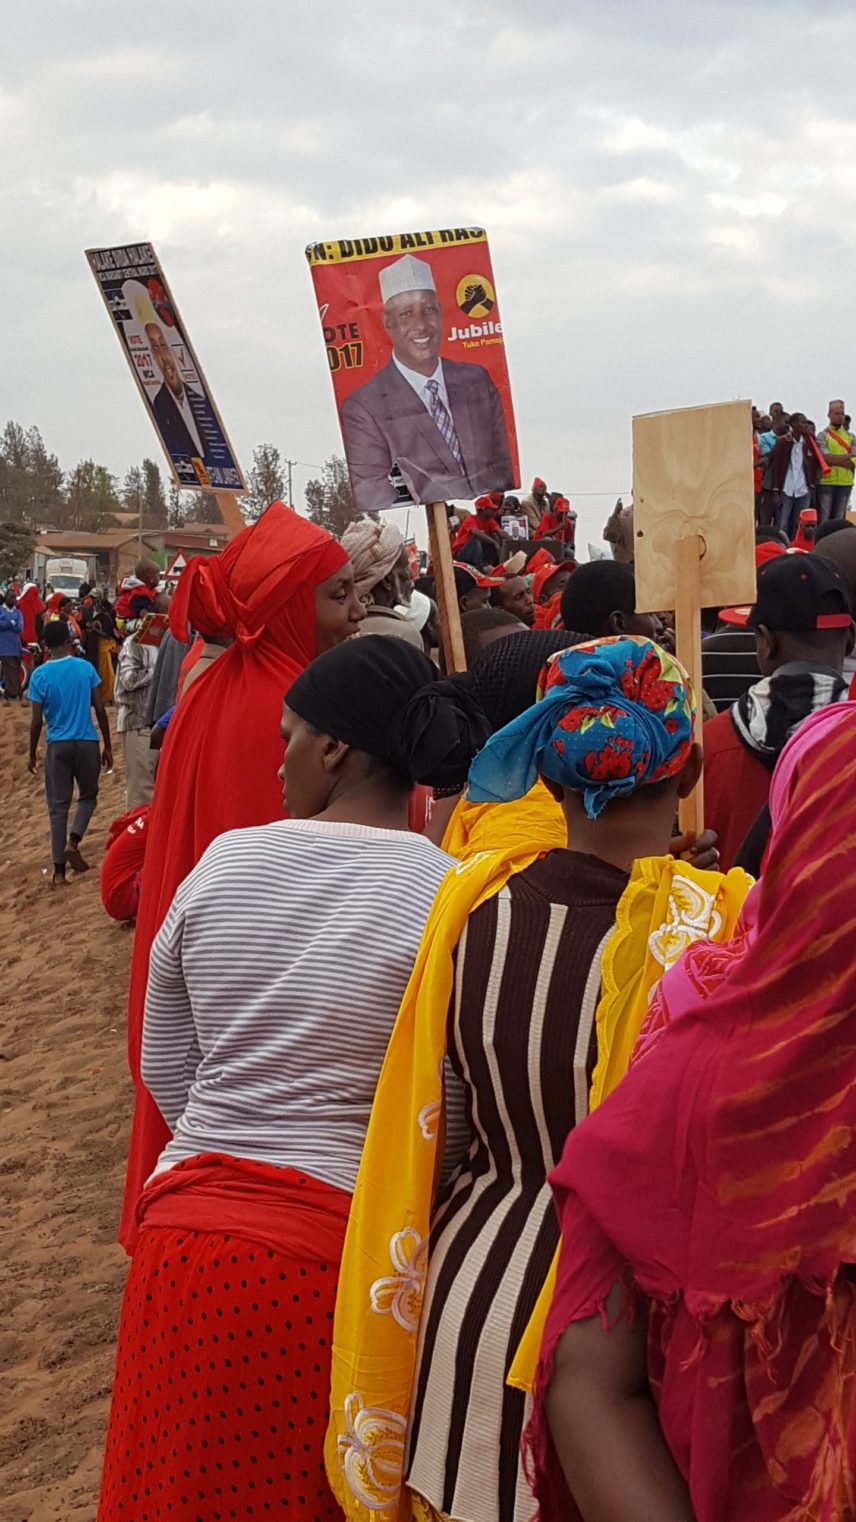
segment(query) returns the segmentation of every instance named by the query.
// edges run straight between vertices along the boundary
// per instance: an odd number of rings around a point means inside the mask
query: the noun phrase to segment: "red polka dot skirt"
[[[233,1522],[237,1519],[289,1518],[289,1522],[324,1522],[343,1516],[329,1490],[324,1472],[323,1447],[328,1412],[331,1342],[338,1262],[318,1262],[234,1233],[148,1225],[142,1232],[127,1283],[121,1317],[112,1407],[107,1438],[98,1522]]]

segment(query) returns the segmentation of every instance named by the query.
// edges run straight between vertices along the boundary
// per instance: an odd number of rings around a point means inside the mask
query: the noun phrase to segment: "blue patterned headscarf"
[[[673,657],[647,638],[611,637],[558,652],[544,669],[537,703],[492,736],[472,764],[467,797],[474,802],[508,802],[525,796],[541,775],[583,795],[587,817],[596,818],[612,797],[629,795],[642,786],[654,783],[681,771],[692,746],[696,702],[687,674]]]

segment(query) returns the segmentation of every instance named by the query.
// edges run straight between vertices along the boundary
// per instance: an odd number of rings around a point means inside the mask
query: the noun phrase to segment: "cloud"
[[[849,15],[840,4],[667,0],[653,9],[635,1],[496,0],[465,7],[443,0],[424,13],[388,0],[306,6],[303,0],[189,0],[121,13],[105,0],[31,1],[5,17],[0,77],[0,215],[13,234],[0,247],[6,344],[0,413],[37,423],[67,466],[89,453],[121,471],[155,444],[83,258],[83,249],[135,237],[153,237],[242,461],[266,438],[292,457],[317,462],[340,446],[331,391],[303,250],[315,238],[482,222],[489,229],[507,336],[526,481],[537,471],[579,497],[586,536],[599,538],[601,506],[630,482],[630,418],[634,411],[773,392],[817,415],[832,392],[848,391],[851,344],[839,312],[856,224],[856,190],[847,171],[856,147],[856,114],[820,85],[839,51]],[[794,343],[794,309],[806,325]]]

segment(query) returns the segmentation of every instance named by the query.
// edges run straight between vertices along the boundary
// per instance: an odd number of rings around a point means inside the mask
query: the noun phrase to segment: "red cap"
[[[527,563],[526,570],[528,574],[533,574],[546,564],[555,564],[555,557],[546,548],[542,547],[535,552]]]
[[[755,546],[755,563],[756,569],[765,564],[770,560],[787,553],[785,547],[779,541],[763,541]]]
[[[726,624],[739,627],[747,627],[752,605],[722,608],[719,613],[719,621]]]
[[[566,569],[570,571],[576,568],[575,563],[570,561],[554,562],[539,567],[534,576],[531,589],[534,599],[537,603],[552,578],[560,572]]]
[[[561,514],[568,513],[570,510],[570,501],[566,498],[561,496],[556,499],[554,506],[554,512]]]
[[[546,483],[541,478],[536,476],[533,481],[532,488],[532,492],[538,492],[546,490]]]

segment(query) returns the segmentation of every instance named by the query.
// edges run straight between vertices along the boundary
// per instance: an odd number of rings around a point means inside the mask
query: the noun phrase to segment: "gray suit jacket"
[[[442,363],[452,417],[462,457],[458,463],[427,409],[392,360],[370,381],[353,392],[342,404],[341,418],[345,450],[357,506],[363,512],[389,508],[396,499],[388,474],[396,464],[415,502],[425,503],[455,498],[470,499],[492,490],[509,490],[514,484],[508,439],[500,394],[483,366],[442,359]]]

